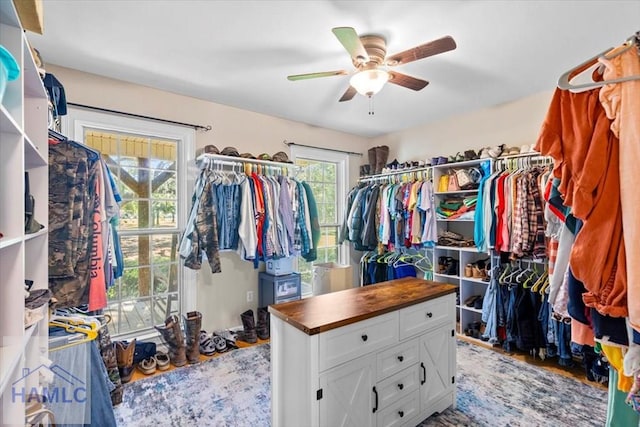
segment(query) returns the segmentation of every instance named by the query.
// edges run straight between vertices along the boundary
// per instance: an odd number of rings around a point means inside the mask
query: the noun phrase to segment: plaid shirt
[[[515,207],[512,218],[513,227],[512,228],[512,234],[511,251],[513,257],[519,257],[523,256],[523,243],[527,241],[529,236],[528,219],[526,212],[527,205],[526,180],[521,174],[514,177]]]

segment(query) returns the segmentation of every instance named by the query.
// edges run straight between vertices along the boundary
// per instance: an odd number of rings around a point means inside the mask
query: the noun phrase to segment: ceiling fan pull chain
[[[374,107],[373,96],[369,96],[369,115],[374,115]]]

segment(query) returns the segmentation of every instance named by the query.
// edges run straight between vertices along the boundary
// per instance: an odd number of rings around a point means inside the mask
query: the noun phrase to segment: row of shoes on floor
[[[270,338],[270,320],[267,308],[259,308],[257,312],[257,324],[252,310],[248,310],[241,314],[243,330],[235,333],[227,330],[214,331],[210,334],[201,329],[202,321],[202,314],[197,311],[188,312],[184,319],[184,334],[178,315],[170,315],[162,325],[154,327],[159,331],[163,341],[168,348],[168,352],[156,352],[154,343],[144,343],[151,345],[141,350],[144,354],[137,366],[138,370],[147,375],[153,374],[158,370],[167,370],[171,366],[180,367],[188,364],[195,364],[200,362],[200,355],[210,356],[225,352],[230,349],[237,349],[236,340],[252,343],[256,343],[258,338],[265,340]],[[136,338],[129,342],[118,340],[115,344],[116,359],[121,380],[124,384],[130,381],[136,366],[134,362],[134,355],[136,351]]]

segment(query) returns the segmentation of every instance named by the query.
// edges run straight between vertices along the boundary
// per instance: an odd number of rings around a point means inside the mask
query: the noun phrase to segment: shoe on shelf
[[[214,342],[213,341],[211,336],[205,331],[201,330],[199,334],[199,346],[200,354],[207,356],[211,356],[215,354],[217,350]]]
[[[151,357],[143,360],[138,364],[138,370],[140,370],[143,374],[147,375],[151,375],[155,373],[156,372],[157,362],[155,355]]]
[[[156,366],[158,370],[163,371],[169,369],[170,365],[170,358],[168,354],[160,351],[155,354]]]
[[[464,273],[465,277],[473,277],[473,268],[472,264],[467,264],[465,267]]]

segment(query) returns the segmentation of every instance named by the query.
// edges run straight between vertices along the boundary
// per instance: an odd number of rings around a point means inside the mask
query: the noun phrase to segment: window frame
[[[159,229],[158,234],[164,232],[177,232],[182,237],[191,204],[189,191],[195,186],[195,175],[190,173],[189,166],[195,163],[195,130],[180,126],[156,122],[148,120],[125,117],[119,115],[69,107],[67,116],[63,116],[62,124],[62,132],[72,140],[83,141],[85,129],[134,134],[167,139],[178,141],[176,173],[178,194],[177,201],[177,228]],[[183,267],[182,263],[178,261],[179,289],[179,313],[184,313],[195,310],[197,298],[196,291],[196,273]],[[151,337],[157,335],[153,330],[141,335],[140,330],[117,335],[118,338],[135,337]]]
[[[297,158],[323,162],[330,162],[336,164],[336,196],[337,204],[336,215],[338,227],[338,233],[340,230],[340,226],[344,217],[346,198],[348,192],[349,178],[349,154],[339,152],[303,146],[290,145],[290,149],[291,159],[295,165]],[[349,253],[348,248],[344,242],[338,245],[338,262],[341,264],[349,264]],[[296,260],[296,270],[297,268],[297,258]]]

